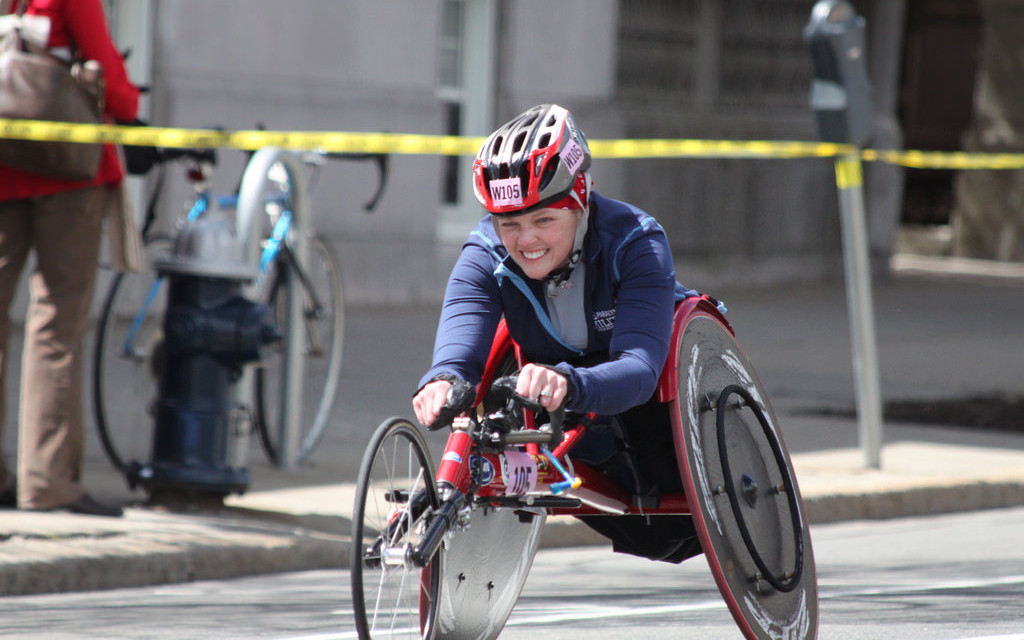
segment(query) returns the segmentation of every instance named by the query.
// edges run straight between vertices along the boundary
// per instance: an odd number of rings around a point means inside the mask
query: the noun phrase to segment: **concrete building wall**
[[[760,139],[815,139],[814,119],[806,103],[811,66],[800,34],[813,1],[781,0],[770,3],[706,0],[568,0],[554,4],[543,0],[498,1],[494,29],[494,126],[537,102],[558,102],[571,109],[590,138],[645,137]],[[445,133],[445,109],[438,79],[442,2],[304,0],[284,4],[263,0],[152,0],[151,122],[165,126],[287,129]],[[593,172],[600,192],[634,202],[660,219],[670,234],[684,283],[705,288],[723,282],[817,279],[837,274],[840,263],[837,211],[832,164],[826,160],[596,160]],[[330,238],[342,258],[347,298],[352,304],[437,300],[460,243],[438,238],[444,159],[433,156],[394,156],[390,182],[377,212],[367,216],[360,207],[373,192],[376,176],[371,164],[333,163],[322,168],[313,196],[315,226]],[[243,152],[223,150],[215,185],[220,192],[235,187],[245,160]],[[190,194],[188,186],[176,179],[163,201],[171,219]],[[469,228],[474,215],[460,217]],[[891,234],[881,231],[880,247]]]
[[[443,113],[436,92],[440,6],[439,2],[305,0],[286,4],[264,0],[232,0],[212,3],[199,0],[179,0],[158,3],[153,66],[153,122],[182,127],[224,126],[230,129],[255,128],[258,123],[273,130],[387,131],[437,134],[443,130]],[[312,197],[315,229],[329,237],[341,256],[347,297],[356,302],[392,302],[436,298],[444,274],[431,268],[434,258],[433,236],[440,191],[441,159],[433,156],[401,156],[392,158],[389,184],[376,212],[367,215],[361,206],[373,195],[377,179],[376,169],[369,163],[333,162],[321,168]],[[246,158],[242,152],[224,150],[215,184],[221,192],[235,187]],[[188,196],[188,186],[180,185],[165,199],[170,209]]]

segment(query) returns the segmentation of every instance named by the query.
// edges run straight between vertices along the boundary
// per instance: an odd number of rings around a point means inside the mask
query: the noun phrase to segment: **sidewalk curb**
[[[959,484],[941,484],[908,488],[901,490],[875,493],[822,495],[810,497],[804,495],[804,504],[807,520],[811,525],[858,520],[870,520],[935,515],[1024,506],[1024,483],[1018,480],[1000,481],[978,481]]]
[[[155,518],[150,514],[129,509],[123,521],[56,514],[45,514],[58,518],[78,518],[80,532],[73,535],[50,535],[25,526],[26,532],[13,534],[0,544],[0,595],[9,596],[136,587],[230,578],[251,575],[343,567],[348,563],[348,542],[336,536],[300,527],[289,527],[230,514],[221,517],[170,515]]]

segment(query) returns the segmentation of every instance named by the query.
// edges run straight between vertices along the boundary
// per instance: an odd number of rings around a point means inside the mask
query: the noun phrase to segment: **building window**
[[[440,96],[444,102],[445,134],[457,136],[463,134],[461,123],[464,97],[463,86],[463,60],[465,17],[465,0],[444,0],[442,7],[439,80]],[[459,201],[460,175],[460,162],[458,156],[446,156],[443,161],[442,184],[442,202],[447,205],[456,205]]]
[[[444,158],[444,165],[442,191],[442,201],[446,204],[457,204],[459,199],[460,167],[460,160],[458,156],[451,155]],[[461,124],[462,105],[456,101],[445,104],[445,135],[461,135]]]

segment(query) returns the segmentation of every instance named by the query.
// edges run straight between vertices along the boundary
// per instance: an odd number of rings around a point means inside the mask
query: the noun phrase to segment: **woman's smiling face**
[[[564,209],[545,208],[516,216],[494,216],[494,225],[502,242],[514,260],[529,278],[539,280],[567,264],[572,250],[577,224],[583,213],[581,209]]]

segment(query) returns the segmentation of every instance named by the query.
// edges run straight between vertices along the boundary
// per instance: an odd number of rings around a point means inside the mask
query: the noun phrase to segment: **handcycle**
[[[354,507],[350,571],[355,622],[360,638],[496,638],[510,615],[529,572],[546,516],[561,515],[603,519],[634,515],[671,522],[690,522],[721,594],[744,637],[753,640],[815,638],[818,626],[817,582],[811,542],[795,475],[771,405],[755,372],[735,340],[732,329],[711,298],[700,296],[680,301],[675,312],[670,355],[649,408],[669,424],[680,489],[651,497],[633,495],[594,465],[576,457],[573,450],[596,417],[551,412],[545,425],[540,405],[516,395],[513,371],[525,364],[520,350],[500,324],[480,385],[453,391],[442,415],[452,428],[436,473],[423,434],[409,421],[396,416],[382,423],[372,437],[361,464]]]
[[[179,224],[195,221],[216,206],[229,211],[237,204],[237,187],[232,195],[216,199],[210,189],[210,178],[217,159],[214,149],[159,149],[157,156],[157,176],[142,225],[147,267],[140,273],[118,273],[112,280],[101,307],[93,354],[93,410],[100,441],[108,460],[123,473],[132,487],[151,446],[152,407],[158,393],[161,369],[162,321],[166,307],[167,288],[152,265],[172,252],[173,238],[157,229],[159,199],[166,176],[167,163],[181,161],[195,194],[190,209]],[[325,433],[337,394],[343,354],[344,310],[340,265],[328,241],[314,232],[308,236],[308,259],[301,265],[292,250],[290,236],[292,187],[284,167],[271,167],[266,193],[261,194],[265,214],[259,222],[260,276],[246,291],[247,296],[270,305],[277,326],[282,327],[288,282],[298,281],[303,301],[303,406],[313,410],[300,421],[302,428],[297,460],[307,460]],[[254,372],[253,419],[265,454],[272,463],[279,463],[280,414],[284,344],[264,348],[263,358]],[[307,152],[301,160],[316,170],[328,159],[376,160],[381,178],[376,192],[363,208],[371,212],[378,203],[386,183],[388,159],[386,155]],[[288,271],[296,272],[298,278],[288,279]]]

